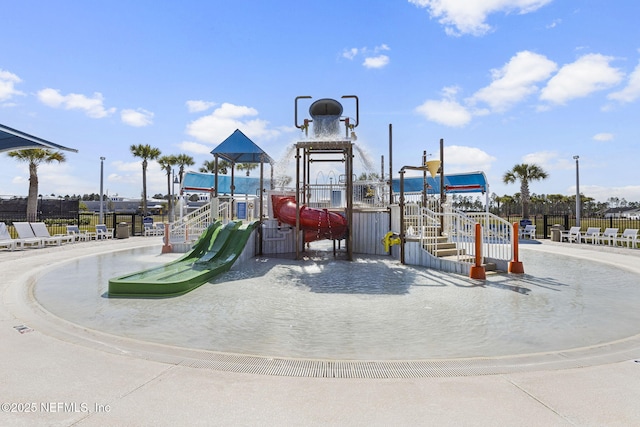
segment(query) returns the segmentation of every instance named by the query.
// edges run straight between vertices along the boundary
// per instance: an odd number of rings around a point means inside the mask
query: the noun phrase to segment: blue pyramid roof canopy
[[[273,160],[259,147],[245,135],[240,130],[236,129],[233,133],[215,148],[211,152],[211,154],[217,155],[233,163],[273,163]]]
[[[78,150],[65,147],[45,140],[25,133],[0,124],[0,151],[8,151],[39,148],[46,149],[62,150],[74,152]]]

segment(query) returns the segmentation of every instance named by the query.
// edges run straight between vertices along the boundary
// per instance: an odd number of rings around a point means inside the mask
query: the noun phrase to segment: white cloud
[[[207,145],[196,142],[188,141],[184,141],[177,145],[180,149],[182,151],[195,154],[210,154],[213,148]]]
[[[615,92],[608,95],[608,98],[623,103],[629,103],[634,101],[640,97],[640,64],[638,64],[634,70],[629,76],[628,83],[626,87],[620,91]]]
[[[633,185],[618,187],[609,187],[594,185],[586,185],[580,184],[580,191],[581,193],[593,198],[597,201],[601,202],[605,202],[610,198],[626,199],[628,201],[636,201],[640,200],[640,185]],[[575,194],[575,185],[567,190],[567,194]]]
[[[592,137],[593,140],[603,142],[611,141],[614,139],[614,135],[610,133],[598,133]]]
[[[490,85],[477,91],[470,100],[471,102],[482,101],[490,105],[494,111],[503,112],[515,104],[538,90],[536,83],[548,79],[557,68],[556,64],[542,55],[527,51],[521,51],[514,56],[500,69],[491,70],[493,80]]]
[[[551,2],[553,0],[475,0],[471,1],[449,0],[408,0],[420,8],[427,8],[431,17],[437,19],[444,27],[448,35],[470,34],[478,36],[488,33],[492,28],[485,22],[489,14],[501,12],[507,13],[516,12],[520,14],[524,14],[532,12]]]
[[[253,108],[245,106],[240,106],[228,103],[223,103],[220,107],[216,108],[211,114],[198,118],[187,125],[186,133],[200,141],[218,144],[223,141],[237,129],[240,129],[248,138],[271,138],[279,135],[280,131],[276,129],[272,129],[268,127],[269,123],[264,120],[251,118],[258,115],[258,111]]]
[[[551,29],[556,27],[562,23],[562,20],[560,19],[555,19],[545,28],[550,29]]]
[[[387,65],[390,61],[389,55],[381,54],[381,52],[390,51],[390,47],[386,44],[377,45],[373,49],[365,47],[361,48],[350,48],[344,50],[341,56],[349,60],[352,60],[359,56],[363,56],[364,58],[362,65],[367,68],[381,68]]]
[[[217,103],[208,101],[200,100],[190,100],[185,102],[190,113],[199,112],[205,111],[212,107],[216,105],[216,104]]]
[[[573,63],[563,66],[555,76],[550,79],[547,85],[541,92],[540,99],[555,104],[565,104],[570,100],[587,96],[594,92],[608,88],[617,84],[622,80],[623,76],[620,70],[610,66],[609,63],[614,58],[598,54],[588,54],[581,57]]]
[[[345,49],[342,54],[342,57],[347,58],[345,59],[353,60],[357,55],[359,51],[359,49],[357,48],[351,48],[349,49]]]
[[[537,164],[543,166],[547,166],[554,162],[558,158],[559,154],[555,151],[542,151],[526,154],[522,159],[523,163],[530,164]]]
[[[363,65],[367,68],[381,68],[385,66],[389,63],[390,59],[387,55],[380,55],[378,56],[365,58]]]
[[[101,93],[95,92],[91,98],[84,95],[71,93],[67,95],[62,95],[57,89],[47,88],[39,91],[37,94],[38,99],[45,105],[55,108],[63,108],[69,110],[76,109],[83,110],[88,117],[95,118],[103,118],[112,114],[117,110],[114,108],[105,109],[103,102],[103,97]]]
[[[416,107],[415,111],[424,116],[427,120],[448,126],[455,127],[463,126],[470,122],[472,115],[466,108],[455,100],[455,96],[460,89],[456,87],[445,87],[443,90],[443,99],[439,100],[427,100],[421,106]]]
[[[473,171],[487,171],[491,169],[491,166],[497,159],[480,149],[475,147],[461,146],[454,145],[448,146],[448,145],[444,147],[445,153],[445,160],[446,168],[445,173],[461,173]]]
[[[130,109],[125,109],[121,111],[121,118],[122,122],[128,125],[135,127],[145,127],[153,124],[154,113],[140,108],[136,110]]]
[[[23,93],[15,88],[16,84],[22,81],[18,76],[10,72],[0,69],[0,101],[10,100],[14,95],[23,95]]]

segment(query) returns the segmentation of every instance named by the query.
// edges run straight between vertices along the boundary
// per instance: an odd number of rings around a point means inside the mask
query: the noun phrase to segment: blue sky
[[[378,172],[383,155],[388,174],[388,125],[393,124],[393,173],[405,165],[417,165],[424,150],[438,158],[438,140],[444,137],[446,172],[485,171],[492,191],[500,195],[518,192],[520,186],[501,183],[504,172],[520,162],[540,164],[549,174],[549,179],[531,184],[532,193],[575,195],[575,154],[580,156],[580,192],[602,202],[612,196],[640,202],[640,153],[638,120],[640,115],[640,31],[636,21],[640,11],[638,0],[597,1],[593,0],[396,0],[302,2],[286,0],[267,2],[254,0],[165,2],[112,0],[108,2],[62,1],[5,2],[0,37],[0,123],[80,151],[68,154],[65,164],[40,167],[40,193],[61,195],[99,192],[99,156],[105,156],[105,188],[111,196],[139,197],[142,185],[140,161],[130,154],[130,144],[150,144],[166,154],[189,154],[197,161],[194,170],[213,156],[208,153],[238,127],[275,160],[282,160],[290,146],[303,136],[294,125],[294,99],[305,94],[315,99],[357,95],[359,99],[358,147],[365,151]],[[26,195],[28,186],[27,166],[0,154],[0,195]],[[166,178],[157,164],[149,164],[149,194],[166,193]],[[355,117],[354,102],[344,100],[344,115]],[[307,117],[308,104],[300,103],[299,117]],[[366,162],[355,160],[356,173],[363,172]],[[323,182],[328,170],[311,180]],[[287,163],[291,175],[295,175],[294,162]]]

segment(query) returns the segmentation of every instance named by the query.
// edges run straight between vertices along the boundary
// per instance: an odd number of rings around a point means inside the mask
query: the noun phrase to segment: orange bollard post
[[[164,227],[164,244],[162,247],[161,252],[162,254],[167,253],[172,253],[173,251],[172,245],[170,244],[169,237],[169,224],[165,222]]]
[[[481,226],[478,222],[475,225],[475,265],[471,267],[470,274],[470,278],[475,279],[482,280],[486,280],[486,273],[485,268],[482,264],[482,233]]]
[[[509,262],[508,267],[508,272],[515,274],[524,274],[524,270],[523,263],[519,261],[519,244],[518,240],[519,230],[519,225],[516,221],[513,224],[513,234],[512,238],[513,246],[513,260]]]

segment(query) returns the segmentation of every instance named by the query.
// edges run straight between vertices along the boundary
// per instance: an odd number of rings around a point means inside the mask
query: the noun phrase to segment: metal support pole
[[[399,199],[400,219],[400,258],[401,264],[405,264],[405,235],[404,212],[404,175],[405,173],[404,168],[400,170],[400,195]]]
[[[99,222],[100,224],[104,224],[104,211],[103,207],[104,203],[103,186],[103,163],[106,158],[104,157],[100,157],[101,162],[100,171],[100,203],[99,218]]]
[[[579,157],[580,156],[576,155],[572,157],[575,159],[576,163],[576,226],[580,226],[581,224],[581,202],[579,186]]]

